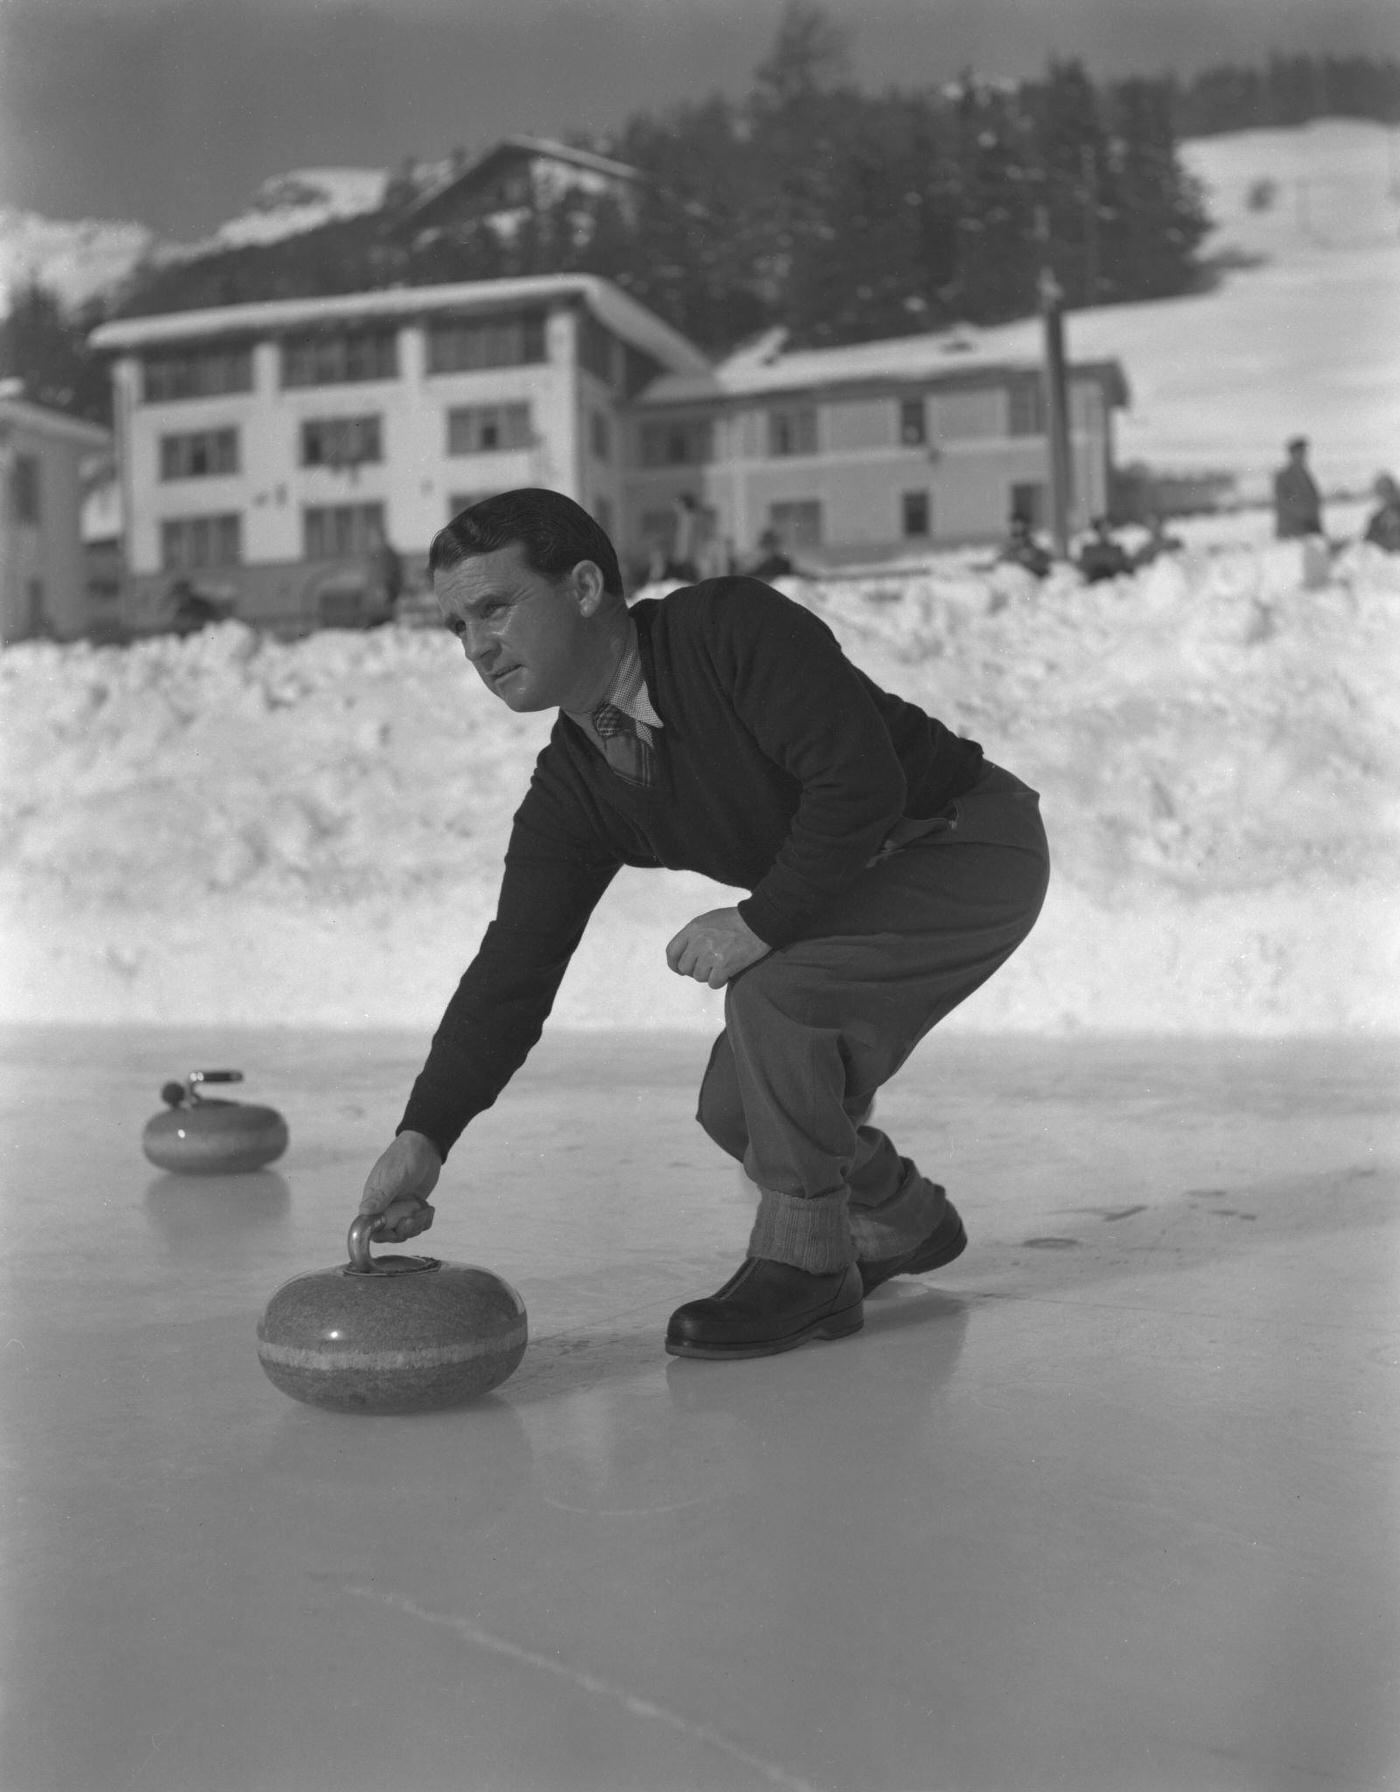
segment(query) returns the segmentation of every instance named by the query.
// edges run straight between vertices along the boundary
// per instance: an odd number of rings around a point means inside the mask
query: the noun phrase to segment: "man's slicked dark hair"
[[[469,558],[492,553],[519,542],[529,567],[551,580],[563,577],[582,560],[592,561],[601,569],[606,592],[621,597],[625,595],[616,551],[608,535],[588,512],[567,495],[545,488],[520,488],[489,497],[459,512],[432,540],[428,558],[429,574],[452,567]]]

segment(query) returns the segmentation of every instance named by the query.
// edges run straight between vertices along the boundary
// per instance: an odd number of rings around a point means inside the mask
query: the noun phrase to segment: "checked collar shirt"
[[[591,713],[565,712],[597,743],[612,770],[628,782],[649,787],[655,780],[654,731],[664,726],[647,693],[635,624],[629,620],[627,642],[607,693]]]

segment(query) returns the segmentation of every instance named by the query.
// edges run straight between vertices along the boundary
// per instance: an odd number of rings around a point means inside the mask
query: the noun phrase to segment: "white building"
[[[663,374],[637,399],[631,425],[627,531],[632,540],[665,537],[676,498],[689,493],[708,517],[710,529],[746,558],[767,528],[800,556],[836,563],[1003,536],[1012,513],[1025,514],[1040,528],[1050,519],[1045,380],[1034,323],[984,331],[962,330],[827,349],[784,352],[780,332],[704,372]],[[1125,377],[1116,359],[1073,365],[1068,380],[1073,497],[1070,527],[1078,529],[1109,508],[1113,409],[1127,402]]]
[[[87,632],[93,621],[81,525],[87,466],[95,459],[110,453],[112,439],[109,431],[23,399],[17,391],[0,388],[0,643],[47,636],[66,639]]]
[[[1043,377],[1033,324],[785,354],[777,334],[718,365],[608,281],[580,274],[434,286],[121,320],[98,328],[92,342],[114,356],[128,626],[141,630],[168,625],[177,582],[186,579],[248,621],[284,629],[365,620],[383,607],[383,543],[417,563],[440,525],[471,500],[517,485],[547,485],[577,498],[613,535],[635,578],[655,552],[674,555],[681,500],[692,500],[703,571],[723,566],[726,547],[745,565],[768,528],[805,562],[838,564],[1002,536],[1013,510],[1045,522],[1049,485]],[[1113,409],[1127,400],[1120,364],[1110,359],[1069,368],[1075,528],[1109,507]]]
[[[127,617],[137,630],[163,625],[175,582],[187,578],[248,621],[287,628],[355,617],[353,601],[382,542],[415,556],[456,510],[486,492],[539,484],[569,493],[614,531],[623,517],[622,416],[629,401],[662,372],[703,375],[708,364],[698,350],[611,284],[589,276],[542,276],[241,306],[110,322],[94,332],[93,345],[113,355],[124,517]]]

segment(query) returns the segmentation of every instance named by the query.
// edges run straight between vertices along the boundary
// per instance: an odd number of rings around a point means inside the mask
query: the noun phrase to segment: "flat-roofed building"
[[[773,529],[793,556],[833,564],[1002,537],[1014,511],[1043,527],[1050,518],[1045,378],[1034,324],[895,339],[839,348],[785,352],[778,332],[701,374],[663,374],[637,399],[630,424],[627,527],[629,539],[650,543],[665,537],[677,499],[691,497],[705,516],[710,538],[750,559],[762,532]],[[1068,378],[1073,486],[1072,528],[1109,509],[1113,410],[1127,402],[1127,385],[1119,362],[1109,359],[1072,365]]]
[[[623,529],[623,418],[638,393],[663,373],[702,375],[709,364],[689,342],[605,280],[573,274],[393,290],[112,321],[94,331],[93,346],[112,354],[122,488],[127,622],[138,631],[167,625],[174,589],[184,580],[249,622],[289,629],[365,618],[375,603],[373,570],[386,543],[400,555],[421,556],[434,533],[458,508],[491,492],[522,485],[550,486],[577,498],[612,532]]]
[[[751,563],[760,537],[771,528],[799,563],[836,566],[1002,537],[1013,512],[1048,521],[1049,471],[1044,380],[1036,323],[787,353],[777,332],[718,364],[605,279],[573,274],[413,288],[120,320],[99,327],[92,342],[113,356],[124,537],[123,619],[136,632],[170,625],[176,596],[185,584],[247,621],[284,630],[372,620],[385,609],[380,569],[398,557],[419,563],[435,530],[467,502],[516,485],[547,485],[579,499],[613,535],[634,583],[658,560],[692,558],[702,572]],[[1106,357],[1069,367],[1074,528],[1110,507],[1113,411],[1128,399],[1119,361]]]
[[[31,638],[68,639],[86,633],[93,618],[81,522],[90,464],[110,454],[112,438],[108,430],[25,400],[16,382],[12,389],[0,388],[0,642],[8,643]]]

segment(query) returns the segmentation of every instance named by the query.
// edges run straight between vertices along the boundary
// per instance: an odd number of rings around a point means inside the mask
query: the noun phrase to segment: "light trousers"
[[[974,789],[956,800],[932,831],[867,867],[821,918],[820,933],[770,953],[726,985],[725,1028],[715,1043],[700,1092],[697,1118],[709,1136],[742,1165],[761,1193],[748,1253],[817,1273],[901,1255],[922,1241],[941,1219],[945,1196],[867,1119],[876,1093],[933,1027],[995,972],[1028,934],[1042,906],[1048,882],[1049,856],[1036,793],[1001,768],[989,765]]]

